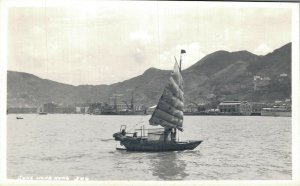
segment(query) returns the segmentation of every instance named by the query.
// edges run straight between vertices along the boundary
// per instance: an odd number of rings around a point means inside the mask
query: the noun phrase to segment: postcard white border
[[[268,2],[264,3],[250,2],[200,2],[201,6],[210,7],[219,7],[234,8],[253,7],[257,8],[261,7],[276,8],[291,8],[292,12],[292,100],[292,173],[292,180],[241,180],[243,181],[235,180],[205,181],[206,180],[188,181],[90,181],[86,182],[70,181],[65,182],[49,181],[25,181],[6,179],[6,104],[7,78],[6,80],[7,68],[7,15],[9,7],[46,7],[58,7],[71,6],[75,7],[90,6],[99,6],[99,3],[105,3],[104,1],[86,0],[69,0],[65,1],[53,0],[42,1],[38,0],[29,0],[23,1],[12,0],[8,1],[0,1],[1,11],[1,18],[0,22],[1,26],[1,37],[0,41],[1,45],[0,52],[1,57],[0,70],[0,120],[0,135],[1,139],[0,148],[0,184],[19,185],[19,184],[26,185],[53,185],[51,184],[60,185],[124,185],[154,185],[199,185],[199,184],[206,185],[300,185],[300,130],[299,109],[300,105],[299,94],[299,85],[300,87],[299,75],[299,3],[272,3]],[[148,3],[144,1],[140,2],[135,1],[131,1],[127,3]],[[119,3],[123,1],[114,1],[108,3]]]

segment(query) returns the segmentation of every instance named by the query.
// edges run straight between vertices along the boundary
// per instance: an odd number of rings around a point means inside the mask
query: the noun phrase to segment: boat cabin
[[[157,129],[147,129],[148,133],[148,141],[171,141],[171,133],[166,133],[164,129],[165,128],[159,128]]]
[[[120,132],[123,135],[130,136],[134,138],[146,139],[149,141],[162,141],[166,142],[174,140],[176,138],[173,132],[174,131],[166,131],[165,128],[159,128],[145,129],[143,125],[140,129],[135,129],[134,132],[127,132],[126,129],[126,125],[121,125]]]

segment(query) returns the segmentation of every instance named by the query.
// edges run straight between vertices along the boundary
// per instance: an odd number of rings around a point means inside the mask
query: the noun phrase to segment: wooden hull
[[[192,150],[196,148],[202,141],[184,142],[170,142],[168,143],[152,142],[147,141],[143,142],[125,141],[121,143],[126,147],[126,149],[129,151],[139,151],[150,152],[169,151],[177,151]]]
[[[150,141],[149,142],[147,138],[135,138],[127,136],[123,136],[119,133],[115,133],[114,136],[116,140],[121,142],[121,144],[125,146],[127,151],[135,151],[152,152],[173,151],[177,151],[192,150],[196,148],[202,141],[194,141],[180,142],[176,142],[168,141],[170,142],[156,141]]]

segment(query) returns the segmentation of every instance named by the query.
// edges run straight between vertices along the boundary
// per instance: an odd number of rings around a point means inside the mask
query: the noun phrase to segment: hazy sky
[[[141,74],[150,67],[154,67],[162,69],[172,69],[175,55],[179,58],[180,49],[185,49],[187,53],[183,57],[183,68],[187,68],[208,54],[218,50],[236,51],[241,50],[247,50],[253,53],[263,55],[291,41],[291,10],[287,8],[225,8],[203,7],[200,2],[139,2],[135,1],[125,2],[99,2],[97,6],[63,7],[9,8],[8,30],[8,70],[13,70],[31,73],[43,78],[74,85],[85,84],[109,84],[125,80]]]

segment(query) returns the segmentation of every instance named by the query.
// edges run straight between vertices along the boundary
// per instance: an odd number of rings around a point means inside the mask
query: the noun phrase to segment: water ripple
[[[8,115],[7,162],[8,178],[16,179],[19,175],[54,176],[86,176],[93,180],[188,180],[257,179],[292,179],[291,130],[291,118],[269,117],[215,117],[205,116],[185,117],[185,131],[179,134],[181,140],[203,140],[202,144],[193,151],[153,153],[119,151],[115,149],[117,144],[112,140],[112,134],[119,129],[121,123],[126,123],[130,129],[143,117],[143,121],[147,121],[149,116],[122,116],[118,117],[98,116],[60,115],[49,115],[45,117],[36,117],[36,115],[27,115],[25,121],[17,121],[14,115]]]

